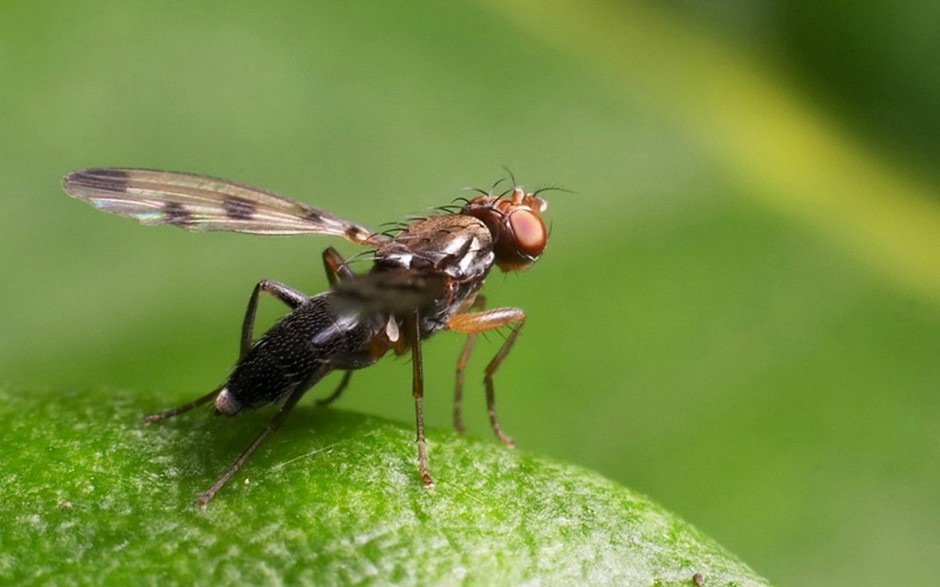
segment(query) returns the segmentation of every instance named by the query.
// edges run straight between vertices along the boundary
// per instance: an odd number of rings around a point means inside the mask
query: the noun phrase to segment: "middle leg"
[[[429,472],[424,431],[423,412],[423,398],[424,392],[423,369],[421,350],[420,325],[419,313],[416,311],[405,320],[406,334],[411,345],[413,373],[413,396],[415,403],[416,425],[417,433],[416,442],[418,447],[419,467],[419,473],[424,487],[429,488],[435,486]]]
[[[333,289],[340,281],[344,281],[355,276],[353,272],[349,267],[346,261],[334,247],[327,247],[322,254],[322,259],[329,284]],[[339,398],[347,387],[352,374],[352,370],[347,370],[337,388],[328,396],[324,398],[316,400],[317,405],[321,406],[325,406],[333,402]]]
[[[464,427],[462,419],[462,401],[464,377],[465,369],[470,357],[476,338],[476,333],[469,333],[464,346],[458,358],[456,366],[453,417],[455,432],[464,433]],[[485,306],[485,297],[479,294],[468,309],[482,310]]]

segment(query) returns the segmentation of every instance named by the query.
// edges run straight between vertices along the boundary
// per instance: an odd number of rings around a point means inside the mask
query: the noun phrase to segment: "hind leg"
[[[261,280],[255,287],[251,295],[242,328],[242,333],[240,347],[240,359],[244,357],[251,346],[253,329],[258,299],[261,291],[265,291],[275,296],[293,309],[308,299],[303,294],[275,281]],[[213,401],[224,388],[224,384],[211,392],[192,401],[174,408],[156,414],[148,415],[143,419],[146,426],[153,422],[166,419],[183,413]]]
[[[307,385],[298,385],[289,395],[280,409],[273,417],[262,431],[235,461],[231,466],[195,503],[200,507],[205,507],[212,498],[237,472],[264,441],[269,436],[277,430],[306,391]]]
[[[144,418],[144,424],[148,425],[153,422],[169,418],[203,405],[212,401],[216,398],[223,388],[219,387],[209,393],[183,405],[155,414],[149,415]]]

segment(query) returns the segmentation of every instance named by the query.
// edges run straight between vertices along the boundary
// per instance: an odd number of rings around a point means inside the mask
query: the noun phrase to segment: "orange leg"
[[[493,381],[494,374],[511,349],[524,323],[525,317],[523,310],[516,308],[500,308],[491,310],[454,316],[447,324],[448,329],[470,335],[458,362],[459,381],[455,402],[455,426],[459,421],[459,403],[462,384],[462,372],[471,350],[476,334],[512,325],[511,332],[486,368],[484,378],[487,406],[490,422],[494,432],[499,440],[508,447],[514,447],[512,439],[504,434],[498,422],[495,407],[495,397]]]
[[[454,427],[457,432],[462,434],[465,429],[462,420],[462,394],[465,368],[471,354],[474,343],[476,338],[476,334],[469,334],[461,354],[459,355],[456,367],[455,390],[453,416]]]
[[[468,335],[463,349],[459,357],[456,365],[455,390],[453,416],[454,427],[457,432],[462,434],[464,431],[464,426],[462,420],[462,396],[465,368],[471,354],[476,338],[476,334],[472,333]],[[485,306],[485,296],[478,295],[468,309],[482,310]]]

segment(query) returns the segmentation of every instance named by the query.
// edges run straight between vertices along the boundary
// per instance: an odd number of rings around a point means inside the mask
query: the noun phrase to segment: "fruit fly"
[[[145,418],[147,425],[213,402],[216,413],[230,416],[271,403],[281,405],[271,421],[217,481],[196,502],[202,507],[225,485],[266,438],[276,430],[306,391],[332,371],[345,371],[339,386],[321,404],[336,400],[347,386],[352,371],[372,365],[388,353],[412,355],[412,393],[415,405],[419,475],[425,488],[434,485],[429,472],[423,422],[424,385],[421,341],[441,330],[451,330],[468,336],[457,362],[453,419],[456,430],[462,431],[461,408],[464,370],[478,334],[507,327],[507,337],[485,369],[484,381],[489,422],[497,438],[508,447],[514,446],[497,421],[492,377],[515,343],[526,316],[521,308],[507,307],[486,310],[480,289],[494,264],[503,271],[522,270],[536,261],[545,249],[548,233],[541,217],[547,202],[517,186],[499,194],[483,191],[460,205],[442,208],[438,214],[410,222],[394,232],[377,233],[321,209],[261,189],[202,175],[137,169],[99,168],[71,172],[62,180],[65,192],[106,212],[129,217],[147,225],[167,224],[194,231],[226,231],[264,235],[322,234],[342,237],[353,243],[371,248],[372,270],[358,276],[334,248],[326,248],[321,255],[331,289],[311,297],[276,281],[262,280],[252,289],[242,327],[239,358],[226,380],[213,391],[186,404]],[[273,295],[291,310],[255,341],[253,335],[257,303],[262,292]]]

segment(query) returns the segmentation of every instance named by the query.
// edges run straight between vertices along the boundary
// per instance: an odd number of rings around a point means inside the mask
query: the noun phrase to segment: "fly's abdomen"
[[[246,355],[237,363],[224,388],[216,399],[216,408],[219,412],[232,415],[244,409],[284,401],[289,394],[301,387],[306,391],[333,369],[359,367],[359,359],[367,355],[367,344],[372,334],[362,320],[354,315],[339,315],[332,310],[329,300],[332,293],[328,292],[309,299],[279,321],[254,344]]]

